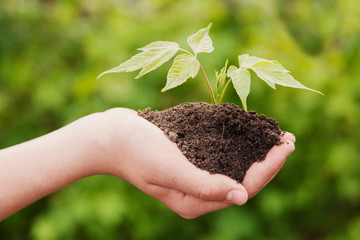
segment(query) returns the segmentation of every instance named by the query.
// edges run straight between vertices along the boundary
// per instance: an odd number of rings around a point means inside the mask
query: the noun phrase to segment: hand
[[[169,140],[163,132],[153,124],[138,116],[136,112],[128,109],[118,108],[106,111],[102,116],[106,123],[102,125],[108,129],[104,131],[108,136],[107,140],[100,155],[109,157],[103,158],[102,173],[114,175],[127,181],[146,193],[162,202],[182,217],[187,218],[194,218],[207,213],[225,208],[234,204],[242,205],[264,187],[277,173],[281,168],[287,157],[294,149],[295,136],[287,132],[282,138],[283,143],[272,148],[264,161],[254,163],[248,171],[242,184],[226,176],[218,174],[211,174],[196,167],[188,161],[178,148],[176,144]]]
[[[245,203],[249,197],[253,196],[273,178],[282,166],[286,158],[294,149],[295,138],[290,134],[286,134],[282,137],[284,143],[271,149],[264,161],[253,164],[247,173],[242,184],[226,176],[217,174],[213,175],[196,167],[188,161],[178,148],[176,144],[169,140],[161,130],[129,109],[120,108],[109,110],[103,113],[92,114],[76,121],[58,130],[27,142],[0,150],[0,221],[37,200],[75,181],[88,176],[98,174],[109,174],[117,176],[127,181],[151,196],[159,200],[184,218],[192,218],[236,204],[241,205]]]

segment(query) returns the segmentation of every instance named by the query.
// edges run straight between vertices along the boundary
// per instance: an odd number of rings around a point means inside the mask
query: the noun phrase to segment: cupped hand
[[[103,113],[103,129],[106,129],[106,143],[102,145],[101,155],[104,160],[98,167],[101,173],[115,175],[127,181],[149,195],[162,202],[176,213],[185,218],[194,218],[207,213],[225,208],[234,204],[239,205],[245,204],[247,200],[255,195],[276,175],[283,165],[287,157],[294,149],[295,136],[286,132],[281,138],[282,144],[272,148],[263,161],[254,163],[250,168],[241,184],[226,176],[218,174],[211,174],[198,168],[189,162],[174,142],[170,141],[160,129],[148,121],[138,116],[136,112],[125,108],[114,108]]]

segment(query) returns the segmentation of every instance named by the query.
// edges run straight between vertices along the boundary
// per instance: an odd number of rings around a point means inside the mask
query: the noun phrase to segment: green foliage
[[[197,74],[199,70],[200,66],[200,65],[197,59],[192,55],[185,53],[184,54],[178,55],[175,59],[168,73],[166,86],[162,89],[162,93],[163,92],[170,89],[175,87],[185,82],[188,78],[192,77],[193,79]]]
[[[221,103],[224,94],[227,88],[226,75],[230,78],[237,93],[240,98],[245,110],[247,110],[247,104],[246,100],[250,92],[251,78],[249,69],[253,70],[257,75],[261,79],[274,89],[276,83],[283,86],[310,90],[322,94],[321,92],[306,87],[291,76],[289,71],[283,67],[277,62],[264,59],[246,54],[238,56],[239,62],[239,68],[232,65],[227,71],[228,62],[226,62],[225,67],[221,69],[219,76],[216,71],[216,94],[214,94],[207,77],[197,58],[197,54],[202,52],[211,53],[214,49],[209,33],[212,24],[210,23],[206,28],[202,28],[194,34],[188,37],[187,41],[192,50],[194,55],[186,50],[180,48],[177,43],[160,41],[151,43],[143,48],[139,48],[144,52],[139,53],[117,67],[104,72],[98,76],[98,78],[107,73],[126,72],[135,71],[142,68],[136,79],[157,68],[169,60],[180,50],[185,53],[176,57],[168,73],[166,86],[161,90],[163,92],[183,84],[187,79],[195,77],[201,67],[205,79],[208,86],[213,103]]]
[[[188,37],[187,41],[194,54],[191,53],[186,50],[180,48],[178,44],[174,42],[157,41],[149,44],[143,48],[139,48],[144,52],[137,54],[119,66],[104,72],[98,76],[98,78],[107,73],[126,72],[135,71],[142,68],[136,79],[157,68],[172,58],[178,51],[185,52],[184,53],[176,57],[168,72],[166,85],[162,90],[162,92],[173,88],[185,82],[190,78],[194,78],[197,74],[201,66],[197,58],[197,54],[202,52],[211,53],[214,49],[209,33],[208,35],[211,25],[210,23],[208,27],[201,29],[194,34]]]
[[[138,50],[144,51],[134,56],[130,59],[119,66],[115,68],[109,70],[99,75],[98,78],[105,74],[109,73],[122,72],[128,72],[135,71],[141,69],[140,73],[138,74],[136,78],[139,78],[149,72],[157,68],[170,59],[178,52],[179,48],[178,44],[173,42],[157,41],[159,42],[154,42]]]
[[[227,75],[232,81],[234,87],[242,102],[244,109],[247,110],[247,106],[246,99],[250,92],[250,83],[251,85],[250,76],[250,72],[245,68],[241,68],[241,67],[237,69],[235,66],[230,66],[229,70]]]
[[[215,71],[216,79],[216,89],[215,102],[221,103],[223,100],[224,94],[230,82],[231,81],[226,81],[227,79],[228,65],[228,60],[226,60],[225,65],[220,71],[220,73],[217,71]]]
[[[209,27],[203,28],[201,29],[194,34],[188,37],[187,40],[187,41],[189,45],[193,51],[196,57],[198,53],[204,52],[207,53],[211,53],[214,49],[212,41],[209,35],[209,32],[212,24],[211,23],[207,26]]]
[[[159,39],[172,39],[182,45],[188,44],[182,37],[197,31],[196,27],[213,22],[211,37],[216,48],[211,54],[197,54],[198,58],[210,74],[213,69],[222,69],[225,59],[238,67],[238,53],[248,53],[252,56],[262,56],[266,59],[277,59],[298,79],[305,85],[317,89],[326,89],[326,97],[304,91],[300,94],[294,89],[281,90],[282,86],[276,86],[279,91],[275,92],[262,81],[256,81],[256,74],[251,70],[253,92],[248,96],[249,103],[256,103],[256,111],[278,120],[282,129],[296,134],[296,148],[275,178],[261,192],[242,207],[232,207],[192,220],[181,219],[160,203],[121,180],[110,176],[91,177],[75,183],[35,203],[0,223],[0,239],[10,240],[23,239],[65,239],[69,240],[86,239],[178,240],[189,239],[213,240],[262,239],[274,240],[281,239],[360,239],[360,163],[360,94],[360,30],[359,25],[360,9],[359,0],[319,1],[289,1],[281,0],[257,1],[180,0],[96,1],[22,1],[2,0],[0,6],[0,148],[23,142],[54,130],[84,115],[114,107],[163,109],[185,101],[200,101],[208,96],[207,86],[200,81],[188,81],[171,91],[160,93],[166,79],[168,62],[157,70],[143,76],[142,81],[132,80],[137,74],[129,73],[95,79],[105,66],[116,66],[121,59],[127,59],[136,54],[135,49]],[[241,104],[235,89],[228,87],[222,101]],[[233,83],[225,81],[223,88]]]
[[[304,89],[316,92],[322,94],[321,92],[306,87],[302,84],[294,79],[290,74],[288,70],[281,66],[280,63],[253,56],[250,56],[247,54],[242,55],[238,56],[239,62],[239,68],[234,66],[230,66],[228,72],[228,76],[232,81],[235,89],[240,98],[246,111],[247,107],[246,101],[248,94],[249,96],[251,78],[249,70],[251,70],[255,72],[259,78],[266,82],[269,86],[275,89],[275,84],[281,85],[287,87],[297,88]]]

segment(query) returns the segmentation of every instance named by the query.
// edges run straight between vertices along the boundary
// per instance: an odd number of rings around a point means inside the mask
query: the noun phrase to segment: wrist
[[[121,177],[121,162],[125,155],[127,155],[127,139],[129,136],[128,132],[132,125],[132,117],[137,114],[135,111],[123,108],[115,108],[99,113],[95,113],[78,120],[78,124],[80,128],[79,132],[86,143],[88,151],[83,154],[87,160],[86,167],[90,175],[104,174],[109,175],[115,175]]]
[[[103,113],[94,113],[81,118],[70,124],[64,127],[63,131],[69,140],[73,143],[72,147],[73,151],[78,157],[76,158],[81,167],[83,171],[82,176],[83,177],[105,173],[106,165],[104,159],[104,155],[108,152],[106,151],[107,141],[107,137],[105,133],[104,128]]]

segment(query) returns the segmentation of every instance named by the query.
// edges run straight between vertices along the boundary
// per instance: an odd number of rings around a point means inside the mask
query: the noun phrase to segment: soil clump
[[[278,122],[263,115],[259,115],[252,111],[246,111],[233,104],[216,104],[198,103],[185,103],[160,111],[152,111],[148,109],[138,111],[138,115],[146,119],[154,124],[162,130],[179,148],[189,161],[196,166],[213,174],[217,173],[226,175],[236,180],[241,183],[248,169],[254,162],[263,160],[271,148],[275,145],[280,144],[280,136],[282,132],[279,127]]]

